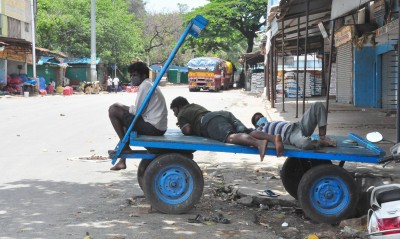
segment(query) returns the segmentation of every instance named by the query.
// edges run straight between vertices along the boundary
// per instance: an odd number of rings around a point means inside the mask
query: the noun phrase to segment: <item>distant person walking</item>
[[[110,76],[108,76],[107,81],[107,91],[110,93],[112,90],[113,81]]]
[[[119,80],[119,79],[116,75],[113,80],[115,94],[116,93],[118,92]]]

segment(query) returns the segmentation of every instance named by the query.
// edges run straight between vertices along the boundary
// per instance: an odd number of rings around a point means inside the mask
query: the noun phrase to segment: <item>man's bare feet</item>
[[[265,152],[267,145],[268,141],[266,140],[258,140],[258,149],[260,156],[262,162],[265,156]]]
[[[337,142],[335,140],[328,138],[330,137],[324,136],[320,136],[320,142],[321,146],[326,147],[335,147],[337,146]]]
[[[116,171],[124,169],[126,169],[126,159],[122,158],[114,165],[114,166],[109,169],[111,170]]]
[[[276,135],[275,138],[274,143],[276,150],[276,152],[277,156],[281,156],[283,154],[284,150],[284,146],[281,135]]]

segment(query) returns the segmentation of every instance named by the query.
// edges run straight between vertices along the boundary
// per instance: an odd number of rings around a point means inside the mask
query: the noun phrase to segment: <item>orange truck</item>
[[[232,75],[232,64],[224,60],[214,57],[199,57],[190,60],[187,64],[188,68],[188,75],[189,91],[193,92],[194,91],[206,90],[211,91],[218,91],[222,89],[228,89],[232,83],[233,87],[233,79],[231,83]],[[229,64],[231,69],[229,72]]]

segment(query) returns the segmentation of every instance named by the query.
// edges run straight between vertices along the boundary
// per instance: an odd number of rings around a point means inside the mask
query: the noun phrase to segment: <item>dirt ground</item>
[[[285,239],[303,239],[307,238],[318,239],[345,239],[368,238],[365,231],[359,231],[352,228],[344,228],[343,225],[332,225],[314,222],[306,218],[301,208],[294,206],[285,207],[277,205],[258,204],[256,200],[246,206],[241,200],[241,196],[237,193],[233,187],[225,185],[224,180],[221,176],[207,175],[203,177],[205,184],[203,194],[199,202],[191,212],[196,217],[188,218],[188,222],[195,223],[200,223],[211,226],[217,224],[230,224],[251,223],[262,230],[268,230],[280,238]],[[219,235],[224,238],[247,238],[242,234],[237,234],[232,230],[220,230]],[[131,206],[136,207],[142,207],[147,204],[145,197],[138,197],[131,200]],[[309,235],[316,235],[317,237],[312,237]],[[287,223],[287,227],[282,225]],[[153,213],[156,213],[153,208]]]
[[[204,183],[208,183],[210,187],[205,187],[204,195],[214,195],[211,197],[202,197],[200,203],[196,206],[197,210],[209,214],[204,216],[210,216],[215,215],[214,211],[219,211],[232,223],[236,223],[244,218],[251,218],[253,223],[267,229],[271,230],[277,235],[283,238],[299,239],[303,239],[310,235],[315,234],[321,239],[336,239],[367,238],[363,232],[358,232],[350,230],[345,230],[341,225],[332,225],[321,223],[316,223],[306,218],[301,208],[295,207],[283,207],[279,205],[257,205],[256,202],[251,205],[246,206],[240,203],[240,195],[235,194],[235,190],[224,186],[223,179],[217,177],[207,176]],[[283,226],[282,223],[287,223],[288,226]]]

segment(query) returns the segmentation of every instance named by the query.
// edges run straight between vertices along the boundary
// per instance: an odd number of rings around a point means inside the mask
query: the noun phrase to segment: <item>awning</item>
[[[278,29],[275,33],[276,45],[274,46],[278,49],[282,49],[282,21],[284,21],[284,32],[285,36],[284,43],[285,55],[297,55],[297,48],[298,30],[299,32],[299,54],[305,54],[305,48],[306,24],[307,18],[306,13],[307,5],[306,7],[307,0],[282,0],[280,3],[275,19]],[[330,19],[332,0],[309,0],[308,32],[307,47],[307,52],[316,52],[323,48],[324,44],[323,37],[319,28],[318,24],[322,22],[328,22]],[[278,50],[278,54],[281,55],[281,51]]]
[[[240,58],[239,62],[243,64],[244,63],[246,62],[247,65],[255,65],[264,61],[264,55],[262,55],[260,51],[256,51],[258,52],[245,53],[240,56]]]

